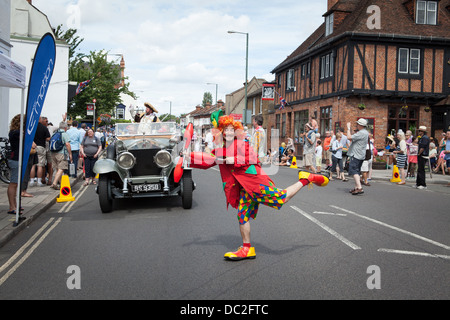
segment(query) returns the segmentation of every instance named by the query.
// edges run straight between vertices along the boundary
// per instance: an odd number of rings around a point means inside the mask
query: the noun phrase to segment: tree
[[[77,49],[84,40],[77,35],[77,29],[70,29],[64,32],[60,24],[55,31],[55,36],[59,39],[65,40],[70,45],[69,52],[69,81],[80,83],[91,80],[84,90],[71,101],[68,111],[69,117],[73,118],[86,116],[86,103],[92,103],[96,98],[96,115],[105,114],[113,114],[116,106],[121,103],[120,94],[124,93],[136,98],[135,94],[129,91],[129,83],[124,82],[125,86],[117,86],[123,80],[128,80],[127,76],[122,80],[120,65],[107,61],[108,52],[104,50],[97,52],[91,52],[87,55],[83,53],[77,53]]]
[[[70,46],[69,51],[69,63],[73,62],[75,57],[77,56],[76,51],[79,46],[84,40],[85,39],[78,37],[80,36],[76,36],[77,30],[78,29],[68,29],[68,30],[64,32],[62,28],[63,25],[59,25],[56,29],[55,31],[55,35],[57,39],[60,39],[66,41],[66,43]],[[77,54],[80,55],[82,54]]]
[[[76,57],[71,68],[71,80],[80,83],[86,81],[90,81],[82,92],[75,96],[72,105],[69,109],[69,115],[74,118],[78,116],[84,117],[86,114],[86,104],[91,103],[96,98],[96,114],[113,114],[116,106],[121,103],[120,93],[124,93],[136,98],[135,94],[129,91],[129,83],[119,87],[118,85],[122,79],[120,67],[113,62],[107,62],[107,52],[101,51],[99,52],[92,52],[88,55],[81,55]]]
[[[213,97],[211,93],[209,92],[205,92],[203,97],[202,106],[204,107],[208,104],[212,104],[213,100]]]

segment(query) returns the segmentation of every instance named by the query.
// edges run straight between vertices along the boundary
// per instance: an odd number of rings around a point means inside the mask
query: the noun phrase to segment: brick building
[[[291,137],[296,140],[311,116],[316,116],[322,134],[339,126],[346,127],[346,122],[353,122],[362,117],[368,119],[378,148],[384,147],[386,135],[393,130],[414,130],[421,125],[427,125],[432,136],[437,136],[450,125],[450,109],[448,96],[450,92],[450,0],[430,1],[404,0],[328,0],[328,10],[323,16],[325,22],[291,54],[273,70],[278,91],[290,105],[270,116],[271,129],[280,128],[281,139]]]

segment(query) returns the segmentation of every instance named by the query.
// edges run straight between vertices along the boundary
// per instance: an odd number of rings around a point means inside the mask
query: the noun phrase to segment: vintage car
[[[133,124],[116,124],[116,136],[96,163],[93,171],[99,175],[97,190],[101,209],[104,214],[113,211],[113,203],[115,199],[125,199],[149,197],[181,197],[183,208],[188,209],[192,208],[192,198],[195,185],[192,179],[192,171],[189,167],[183,169],[181,179],[175,183],[174,174],[180,155],[183,151],[182,136],[175,123],[137,123]]]

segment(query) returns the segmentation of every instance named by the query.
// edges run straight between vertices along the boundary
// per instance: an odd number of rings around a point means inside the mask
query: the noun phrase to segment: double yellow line
[[[11,267],[0,279],[0,286],[23,264],[47,237],[59,224],[63,219],[62,217],[57,219],[55,218],[50,218],[48,222],[41,227],[4,265],[0,266],[0,275],[11,266]],[[57,213],[68,213],[72,208],[76,201],[69,203],[65,203],[63,207]],[[82,188],[75,194],[75,198],[81,196],[85,193],[88,188]],[[21,257],[15,264],[14,262]]]

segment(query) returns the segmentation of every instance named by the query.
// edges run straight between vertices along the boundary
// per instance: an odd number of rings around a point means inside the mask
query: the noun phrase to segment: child
[[[410,145],[408,161],[409,165],[408,176],[411,178],[415,178],[415,173],[416,165],[418,162],[418,157],[417,159],[418,153],[418,138],[416,137],[413,141],[412,145]]]
[[[315,148],[316,166],[316,171],[319,172],[321,171],[322,159],[322,155],[323,149],[321,145],[321,141],[319,139],[317,142],[316,150]]]

